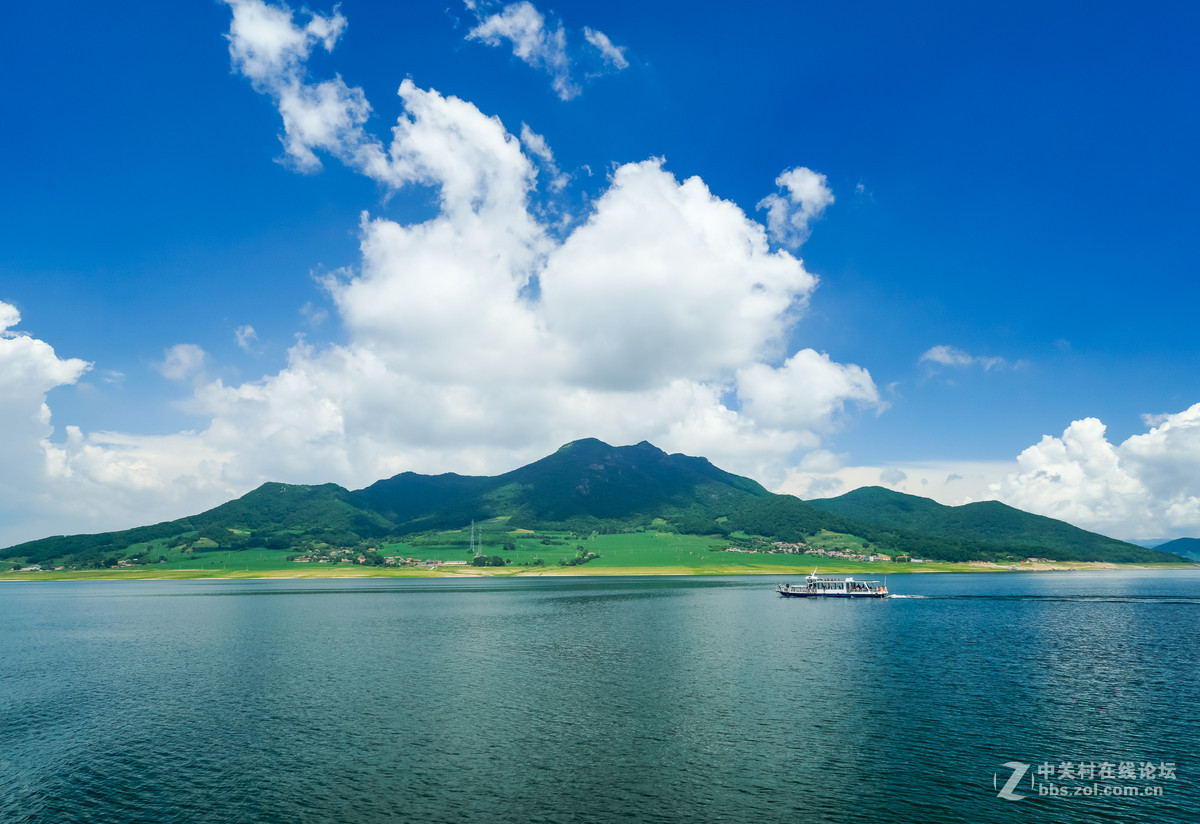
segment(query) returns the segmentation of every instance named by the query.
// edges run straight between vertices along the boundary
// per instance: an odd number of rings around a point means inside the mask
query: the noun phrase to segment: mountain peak
[[[559,447],[555,454],[585,449],[592,449],[597,448],[612,449],[612,446],[596,438],[589,437],[573,440]]]
[[[202,539],[213,545],[246,548],[253,540],[268,549],[302,548],[320,543],[345,546],[443,529],[457,529],[474,521],[497,520],[508,528],[566,530],[579,534],[663,528],[694,535],[750,534],[796,543],[822,533],[853,534],[887,550],[949,560],[976,560],[1033,556],[1071,560],[1170,561],[1177,557],[1129,545],[993,502],[947,507],[927,499],[879,487],[861,488],[838,498],[804,502],[792,496],[772,494],[755,481],[723,471],[704,458],[667,453],[647,441],[616,447],[592,437],[569,442],[543,459],[498,476],[427,475],[405,472],[353,493],[335,484],[307,485],[265,484],[245,496],[189,518],[114,533],[44,539],[4,550],[0,557],[35,563],[70,557],[73,563],[93,563],[143,552],[151,545],[163,554]]]

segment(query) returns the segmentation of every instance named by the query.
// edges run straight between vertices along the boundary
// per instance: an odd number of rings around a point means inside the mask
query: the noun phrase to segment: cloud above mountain
[[[1200,533],[1200,429],[1200,403],[1181,412],[1155,417],[1149,430],[1113,445],[1108,439],[1106,426],[1095,417],[1075,421],[1059,436],[1046,436],[1019,454],[1016,470],[990,488],[995,496],[1015,506],[1103,532],[1119,531],[1125,538],[1173,536]]]
[[[648,440],[668,450],[706,455],[722,467],[771,482],[834,429],[847,406],[882,408],[869,372],[812,349],[789,350],[786,344],[819,282],[791,251],[832,197],[820,176],[798,168],[779,176],[788,197],[782,212],[789,249],[735,203],[717,197],[698,176],[679,180],[659,157],[612,167],[604,189],[565,231],[538,206],[537,167],[554,164],[549,142],[522,124],[522,139],[468,101],[402,80],[398,93],[405,109],[386,142],[366,129],[370,105],[361,89],[342,80],[310,78],[305,60],[317,48],[332,50],[349,25],[340,13],[293,12],[255,0],[227,0],[233,15],[228,37],[231,63],[280,112],[285,165],[310,174],[332,159],[396,192],[414,184],[435,192],[437,214],[415,224],[362,214],[359,265],[322,279],[346,335],[339,345],[293,345],[284,368],[259,380],[230,383],[205,376],[212,357],[189,342],[170,348],[156,367],[168,380],[196,382],[183,408],[205,424],[194,431],[155,436],[68,429],[65,439],[50,440],[48,410],[30,435],[43,464],[35,474],[43,488],[88,499],[88,530],[186,514],[269,480],[362,485],[403,470],[493,472],[510,469],[577,437],[594,436],[617,444]],[[51,387],[76,381],[84,362],[51,360],[42,352],[42,365],[58,377],[28,389],[29,404]],[[588,41],[615,63],[622,52],[593,30]]]
[[[47,511],[60,504],[55,491],[44,482],[53,470],[49,467],[45,445],[54,432],[46,396],[51,390],[75,384],[93,365],[80,359],[59,357],[51,345],[17,329],[22,317],[16,306],[0,301],[0,449],[0,460],[5,470],[0,476],[0,524],[13,522],[26,517],[32,511]],[[50,523],[48,519],[37,522],[41,525]],[[4,536],[0,526],[0,543]]]
[[[1011,460],[903,462],[888,466],[854,466],[845,457],[815,451],[793,468],[779,489],[804,497],[831,497],[861,486],[884,483],[906,493],[928,497],[952,505],[984,500],[997,500],[1026,511],[1059,519],[1080,527],[1125,540],[1160,539],[1200,535],[1200,403],[1180,412],[1145,416],[1146,430],[1115,444],[1109,440],[1105,423],[1093,417],[1072,421],[1060,435],[1046,435]]]
[[[853,210],[863,198],[838,199],[824,174],[791,161],[742,204],[721,197],[703,178],[676,173],[668,159],[643,155],[603,168],[582,187],[584,168],[569,168],[574,153],[541,133],[534,106],[506,110],[509,123],[460,97],[396,76],[399,116],[382,125],[358,78],[311,68],[335,61],[353,23],[342,11],[297,11],[255,0],[229,0],[228,58],[244,94],[278,117],[279,162],[316,190],[340,166],[370,181],[360,220],[335,227],[358,235],[350,265],[318,272],[318,295],[300,294],[301,329],[277,328],[288,315],[244,317],[189,308],[185,330],[111,367],[100,347],[66,351],[58,339],[65,319],[18,311],[12,294],[0,306],[0,545],[49,534],[118,528],[201,511],[268,480],[360,486],[398,471],[492,473],[514,468],[578,437],[593,436],[618,444],[648,440],[665,449],[707,456],[720,466],[803,496],[828,495],[879,482],[949,503],[992,498],[1122,538],[1200,535],[1200,408],[1147,416],[1143,431],[1116,440],[1098,418],[1081,418],[1007,460],[902,461],[904,444],[888,443],[896,463],[861,467],[834,450],[834,432],[854,417],[887,412],[867,364],[842,363],[805,335],[807,311],[822,296],[797,251],[835,203]],[[492,59],[489,42],[547,74],[555,94],[585,88],[593,75],[636,65],[632,52],[592,26],[578,30],[529,4],[478,3],[460,52]],[[929,383],[1021,375],[1025,361],[926,341],[904,360]],[[174,407],[141,432],[79,426],[79,406],[116,397],[116,387],[141,383],[137,404]],[[281,355],[272,342],[296,332],[285,361],[252,381],[237,371]],[[907,402],[902,391],[887,392],[896,408]],[[904,383],[904,374],[888,374],[889,387]]]

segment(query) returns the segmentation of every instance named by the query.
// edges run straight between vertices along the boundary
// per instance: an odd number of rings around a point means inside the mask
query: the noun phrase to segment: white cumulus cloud
[[[1126,540],[1200,537],[1200,402],[1180,412],[1145,416],[1149,429],[1116,443],[1109,440],[1106,424],[1094,417],[1073,421],[1059,436],[1047,435],[1021,452],[1014,460],[918,462],[891,467],[825,466],[815,471],[792,471],[783,487],[795,494],[820,496],[822,484],[837,493],[887,480],[882,473],[898,471],[907,477],[892,485],[899,491],[931,497],[947,506],[985,500],[997,500],[1022,510],[1059,519],[1088,530]]]
[[[47,392],[56,387],[75,383],[92,365],[78,358],[60,359],[48,343],[12,329],[22,320],[19,311],[11,304],[0,302],[0,402],[8,413],[22,416],[32,407],[36,408],[29,417],[40,422],[44,416],[44,397]]]
[[[192,343],[165,351],[157,368],[169,378],[194,384],[185,410],[197,417],[197,429],[156,436],[52,427],[48,393],[77,383],[91,366],[84,359],[59,357],[49,343],[15,330],[22,317],[13,305],[0,304],[0,545],[47,534],[117,528],[197,512],[268,480],[364,484],[400,471],[491,473],[515,467],[577,437],[594,436],[621,444],[647,439],[669,450],[706,455],[723,467],[803,495],[828,494],[878,482],[952,503],[991,498],[1118,537],[1200,535],[1200,406],[1146,418],[1146,431],[1113,444],[1099,419],[1083,419],[1029,447],[1013,462],[854,467],[823,447],[849,408],[883,409],[870,373],[811,348],[787,348],[818,281],[787,248],[798,245],[833,198],[823,176],[799,166],[778,176],[780,191],[764,200],[765,227],[695,177],[679,180],[660,158],[616,166],[587,214],[568,232],[552,231],[533,202],[538,171],[553,168],[550,144],[526,126],[518,137],[469,102],[403,81],[398,91],[404,108],[387,144],[364,129],[369,106],[361,89],[309,77],[306,59],[317,48],[332,49],[347,24],[341,15],[301,14],[253,0],[227,0],[234,13],[229,35],[231,63],[280,110],[286,156],[299,171],[317,170],[321,153],[393,190],[416,183],[437,191],[437,216],[412,224],[363,214],[360,265],[328,277],[322,285],[346,336],[340,346],[293,345],[286,368],[257,380],[229,385],[207,377],[213,359]],[[1009,362],[941,345],[926,351],[921,361],[940,367],[994,369]],[[250,327],[241,327],[239,341],[253,341]]]
[[[834,196],[827,185],[826,176],[804,167],[798,167],[782,172],[775,181],[781,192],[770,194],[758,203],[758,208],[767,210],[767,224],[773,240],[792,249],[800,246],[809,237],[811,224],[822,215],[826,207],[834,203]]]
[[[237,345],[244,351],[251,351],[253,345],[258,339],[257,333],[253,326],[249,325],[241,325],[235,331],[235,337]]]
[[[48,441],[54,431],[47,394],[56,388],[75,384],[92,366],[79,358],[60,358],[49,343],[12,329],[22,320],[16,306],[0,301],[0,468],[0,546],[9,530],[4,526],[32,518],[43,529],[53,524],[52,510],[61,503],[50,490],[46,456]],[[38,518],[36,513],[45,513],[48,517]]]
[[[553,88],[562,100],[569,100],[579,94],[581,89],[571,78],[565,31],[561,23],[552,28],[548,26],[544,17],[530,1],[509,4],[499,12],[482,19],[468,34],[468,39],[477,39],[489,45],[498,46],[505,40],[510,42],[514,56],[533,67],[544,70],[551,76]]]
[[[330,52],[346,27],[346,19],[336,12],[330,17],[311,12],[305,26],[296,26],[292,11],[285,6],[272,6],[260,0],[224,0],[232,9],[233,16],[228,37],[232,64],[260,90],[274,98],[284,122],[283,142],[287,159],[301,171],[316,171],[322,166],[313,149],[323,149],[361,165],[378,159],[379,151],[374,142],[366,140],[360,128],[370,113],[370,108],[360,90],[347,87],[340,77],[317,84],[306,83],[305,63],[313,48],[320,45]]]
[[[680,182],[663,170],[661,161],[654,160],[618,167],[589,219],[552,253],[541,276],[542,306],[549,327],[561,341],[569,357],[572,380],[624,390],[655,386],[680,376],[716,381],[755,361],[781,356],[783,339],[798,311],[816,286],[816,281],[791,254],[770,251],[762,227],[747,218],[738,206],[715,197],[698,177]]]
[[[20,314],[15,306],[0,301],[0,336],[7,337],[15,336],[16,332],[9,332],[10,329],[20,322]]]
[[[1145,416],[1149,429],[1117,443],[1109,440],[1105,424],[1095,417],[1073,421],[1059,436],[1046,435],[1011,460],[973,461],[923,461],[880,467],[842,465],[839,461],[805,462],[789,470],[779,489],[804,497],[823,497],[882,482],[902,492],[930,497],[948,506],[995,499],[1019,509],[1064,521],[1085,529],[1125,540],[1200,537],[1200,407],[1198,403],[1180,412]]]
[[[723,467],[770,482],[784,478],[789,464],[819,446],[847,405],[879,408],[878,394],[867,371],[807,349],[789,353],[787,342],[818,283],[795,255],[769,246],[765,228],[695,177],[679,180],[657,159],[617,166],[587,215],[565,235],[551,232],[535,206],[536,157],[543,164],[554,157],[547,142],[527,128],[521,140],[469,102],[403,81],[398,92],[405,107],[387,145],[365,132],[362,121],[342,116],[367,105],[360,89],[339,86],[332,105],[301,128],[289,119],[289,99],[308,100],[321,82],[308,77],[304,58],[316,45],[330,47],[346,21],[307,12],[307,22],[253,0],[228,0],[235,11],[229,46],[233,63],[283,114],[289,155],[298,160],[318,150],[392,189],[416,183],[436,190],[438,214],[425,222],[408,224],[364,214],[360,226],[361,262],[322,281],[346,335],[343,344],[317,347],[297,342],[281,372],[232,386],[204,376],[212,360],[200,347],[184,343],[167,350],[157,368],[167,377],[196,383],[185,409],[201,422],[197,430],[156,437],[68,428],[66,438],[38,449],[49,486],[59,496],[78,495],[76,531],[178,517],[205,508],[268,480],[360,486],[401,471],[491,473],[513,468],[578,437],[593,436],[621,444],[647,439],[666,449],[706,455]],[[76,379],[87,364],[44,359],[59,385]]]
[[[834,363],[828,355],[805,348],[789,358],[782,367],[774,368],[762,363],[756,363],[742,369],[738,377],[739,394],[743,399],[743,412],[758,424],[778,428],[797,428],[817,430],[832,423],[848,402],[855,401],[863,405],[882,409],[878,391],[868,372],[860,366]]]
[[[1012,505],[1122,538],[1189,535],[1200,536],[1200,403],[1181,412],[1160,417],[1148,431],[1114,445],[1107,438],[1105,425],[1094,417],[1075,421],[1058,437],[1047,436],[1020,454],[1017,469],[991,487],[995,496]]]
[[[163,360],[155,364],[155,369],[171,381],[184,381],[203,376],[209,357],[206,352],[196,344],[185,343],[175,345],[165,351]]]

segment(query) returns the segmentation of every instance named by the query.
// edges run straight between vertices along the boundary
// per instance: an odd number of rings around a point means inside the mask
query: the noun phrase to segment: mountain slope
[[[503,475],[488,477],[448,475],[424,476],[406,472],[351,494],[352,500],[392,519],[396,529],[404,532],[460,526],[466,522],[506,516],[512,528],[616,531],[650,525],[656,518],[668,521],[684,532],[706,534],[740,530],[758,532],[758,523],[766,518],[790,539],[798,539],[801,532],[841,526],[841,519],[819,511],[793,497],[772,494],[755,481],[723,471],[705,459],[666,453],[646,442],[616,448],[593,438],[566,444],[550,456]]]
[[[1086,531],[1057,520],[1025,512],[995,501],[978,502],[955,507],[943,505],[931,500],[878,487],[863,487],[836,498],[810,501],[816,507],[842,516],[868,529],[876,542],[898,543],[923,556],[953,560],[980,560],[1001,555],[1016,557],[1034,556],[1073,561],[1105,561],[1129,563],[1176,562],[1181,559],[1159,549],[1148,549]]]
[[[718,536],[740,533],[796,543],[823,532],[856,535],[883,552],[911,554],[939,560],[1003,560],[1035,556],[1059,560],[1178,561],[1176,556],[1127,544],[993,502],[954,507],[876,487],[861,489],[833,499],[808,502],[771,493],[755,481],[723,471],[705,459],[664,452],[648,443],[616,447],[591,438],[569,443],[543,459],[498,476],[427,475],[405,472],[353,492],[333,484],[309,486],[267,483],[240,498],[188,518],[112,533],[48,538],[0,550],[0,558],[22,563],[114,566],[123,557],[249,549],[306,550],[317,546],[361,547],[417,534],[459,529],[473,522],[490,522],[489,530],[554,530],[578,533],[652,530]]]
[[[347,543],[387,535],[392,527],[387,519],[352,502],[349,491],[334,484],[312,486],[266,483],[246,495],[194,516],[126,530],[88,535],[56,536],[16,545],[0,552],[0,558],[23,558],[27,563],[45,564],[68,559],[75,564],[88,565],[102,558],[128,555],[132,547],[156,542],[167,545],[202,542],[204,548],[242,549],[254,542],[268,548],[288,548],[294,543],[287,536],[303,535],[313,540]]]
[[[167,549],[194,551],[249,548],[301,549],[321,543],[350,546],[436,530],[457,529],[471,522],[503,518],[509,529],[619,532],[649,527],[712,536],[740,531],[795,541],[823,529],[844,529],[843,520],[790,496],[773,495],[755,481],[720,470],[705,459],[666,453],[646,442],[617,448],[592,438],[569,443],[548,457],[500,476],[422,475],[406,472],[353,492],[333,484],[306,486],[268,483],[239,498],[193,517],[118,532],[42,539],[0,551],[0,558],[19,559],[26,563],[115,564],[120,557],[159,553]]]
[[[1161,552],[1168,552],[1188,558],[1195,561],[1200,561],[1200,539],[1194,538],[1180,538],[1158,545],[1155,549]]]

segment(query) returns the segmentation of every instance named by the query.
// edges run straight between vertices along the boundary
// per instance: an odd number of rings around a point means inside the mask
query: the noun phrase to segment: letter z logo
[[[1020,801],[1027,797],[1013,792],[1029,769],[1031,765],[1022,762],[1008,761],[1002,765],[1014,771],[1002,788],[998,791],[998,797],[1012,801]],[[993,784],[995,789],[998,782],[998,778],[994,773]]]

